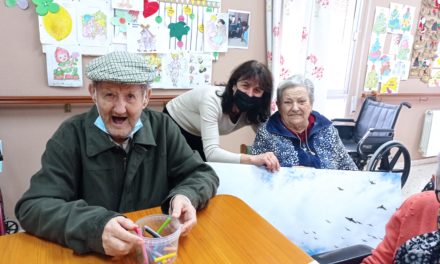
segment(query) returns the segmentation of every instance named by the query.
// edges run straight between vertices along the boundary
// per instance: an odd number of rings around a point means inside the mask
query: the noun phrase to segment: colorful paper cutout
[[[43,17],[43,21],[44,27],[47,33],[51,36],[58,41],[65,39],[71,32],[72,28],[72,19],[69,13],[63,7],[59,6],[59,11],[56,13],[48,13]]]
[[[9,8],[17,6],[21,9],[24,10],[28,8],[29,6],[29,4],[27,0],[6,0],[5,3],[6,7],[10,7]]]
[[[121,10],[115,9],[115,17],[112,18],[112,23],[119,32],[126,32],[127,30],[127,25],[131,23],[133,19],[132,20],[132,15],[126,10]]]
[[[46,16],[49,12],[52,13],[56,13],[60,10],[60,6],[56,3],[53,3],[53,0],[32,0],[33,3],[37,6],[36,9],[36,13],[40,16]]]
[[[143,14],[144,18],[147,18],[152,15],[156,13],[159,9],[159,3],[157,2],[149,2],[148,0],[144,0],[144,7]]]
[[[183,36],[188,34],[188,33],[190,29],[185,22],[181,21],[180,21],[176,23],[171,23],[167,26],[170,30],[170,37],[174,37],[181,41]]]

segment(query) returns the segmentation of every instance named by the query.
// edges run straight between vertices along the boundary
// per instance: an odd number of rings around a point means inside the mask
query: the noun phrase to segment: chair
[[[6,220],[5,217],[3,203],[3,199],[1,189],[0,190],[0,235],[10,234],[18,232],[18,224],[14,221],[10,220]],[[0,161],[3,161],[3,156],[1,150],[0,151]]]
[[[370,256],[372,251],[372,248],[366,245],[356,245],[343,248],[327,252],[317,254],[312,256],[318,263],[323,264],[357,264],[361,263],[364,258]]]
[[[240,153],[243,154],[250,154],[250,146],[249,146],[245,144],[241,144],[240,147]]]
[[[332,120],[347,151],[360,170],[363,170],[367,164],[366,170],[373,171],[381,171],[401,173],[402,187],[403,187],[409,174],[411,161],[409,153],[403,144],[393,139],[394,137],[394,128],[402,106],[412,108],[408,102],[403,102],[398,105],[388,104],[374,100],[372,97],[367,97],[362,106],[357,120],[340,118]],[[401,158],[403,158],[403,168],[397,168],[396,163]]]

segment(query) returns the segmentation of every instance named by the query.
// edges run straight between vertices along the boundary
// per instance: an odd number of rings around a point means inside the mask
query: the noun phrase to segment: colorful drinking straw
[[[142,252],[144,260],[144,264],[149,264],[148,255],[146,251],[146,249],[144,245],[142,245]],[[144,235],[143,237],[142,232],[139,227],[135,227],[135,231],[139,237],[143,240],[144,240]]]
[[[162,229],[165,229],[171,221],[171,217],[169,215],[166,220],[164,222],[159,228],[157,231],[158,235],[159,234],[164,230]]]
[[[171,253],[158,257],[153,260],[156,262],[161,262],[165,260],[176,256],[176,254],[178,253],[175,252]]]
[[[155,231],[151,228],[149,226],[145,225],[144,228],[144,230],[148,233],[153,237],[155,238],[159,238],[163,236],[160,235]]]

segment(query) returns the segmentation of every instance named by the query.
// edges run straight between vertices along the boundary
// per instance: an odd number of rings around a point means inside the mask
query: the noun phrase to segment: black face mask
[[[247,94],[237,89],[234,95],[234,99],[235,103],[240,111],[242,112],[246,112],[252,109],[256,109],[257,108],[261,105],[262,99],[261,97],[251,97],[247,95]]]

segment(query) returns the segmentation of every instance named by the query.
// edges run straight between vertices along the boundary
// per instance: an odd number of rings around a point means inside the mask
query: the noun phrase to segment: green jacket
[[[175,124],[167,115],[146,109],[141,116],[143,126],[134,136],[128,154],[110,140],[108,135],[97,128],[94,124],[98,114],[95,106],[89,112],[72,117],[63,123],[48,142],[42,158],[42,167],[31,179],[30,187],[16,205],[15,213],[22,227],[28,232],[40,237],[68,246],[78,253],[94,251],[104,253],[101,236],[105,225],[110,219],[123,213],[162,205],[163,212],[168,212],[170,198],[177,194],[185,194],[197,209],[206,206],[209,199],[215,195],[219,180],[214,171],[201,160],[200,156],[191,150]]]

